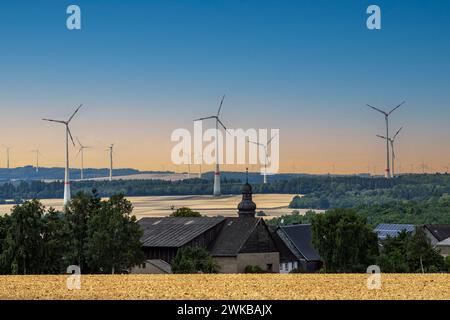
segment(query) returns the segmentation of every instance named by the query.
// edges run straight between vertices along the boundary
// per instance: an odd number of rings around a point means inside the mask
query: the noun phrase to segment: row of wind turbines
[[[225,95],[223,95],[222,99],[221,99],[217,113],[213,115],[199,118],[193,121],[200,121],[212,119],[215,121],[215,154],[216,158],[215,161],[214,184],[213,195],[217,197],[221,195],[220,174],[220,168],[219,164],[220,160],[219,145],[218,137],[219,133],[219,128],[222,127],[228,135],[230,134],[228,130],[221,120],[220,115],[225,97]],[[263,183],[267,185],[267,177],[268,153],[268,149],[271,143],[276,136],[273,136],[270,140],[265,143],[254,141],[247,139],[247,143],[251,143],[257,145],[263,149],[265,153],[264,170],[263,175]],[[188,170],[190,171],[190,165]],[[201,173],[201,166],[200,171]]]
[[[70,170],[69,159],[69,137],[74,147],[75,147],[75,144],[69,125],[72,120],[81,108],[84,105],[79,105],[67,121],[61,120],[49,119],[45,118],[41,120],[56,123],[63,124],[65,127],[65,166],[64,189],[64,199],[63,203],[64,207],[68,205],[71,199],[69,168]],[[81,179],[84,180],[84,150],[92,147],[88,146],[85,146],[76,138],[79,145],[79,150],[76,156],[81,155]],[[108,148],[110,161],[109,180],[112,181],[113,161],[113,150],[114,144],[111,144]],[[39,155],[39,149],[36,154]]]
[[[403,128],[398,129],[394,136],[391,138],[389,134],[389,117],[392,113],[403,105],[406,102],[404,101],[389,111],[385,111],[371,105],[367,104],[367,106],[380,113],[384,115],[385,121],[386,136],[380,135],[376,136],[386,141],[386,161],[385,178],[393,178],[395,175],[395,157],[394,144],[397,137],[400,132]],[[390,153],[390,146],[391,148],[391,156]]]

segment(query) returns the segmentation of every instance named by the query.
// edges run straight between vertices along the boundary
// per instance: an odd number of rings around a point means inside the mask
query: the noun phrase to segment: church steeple
[[[239,204],[238,207],[238,211],[239,217],[255,217],[256,211],[256,205],[252,200],[252,188],[250,184],[248,182],[248,167],[246,170],[246,182],[242,187],[242,200]]]

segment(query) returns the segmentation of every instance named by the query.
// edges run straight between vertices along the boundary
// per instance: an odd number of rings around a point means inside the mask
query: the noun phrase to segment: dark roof
[[[280,261],[285,262],[295,261],[298,259],[295,255],[291,250],[281,238],[277,232],[278,226],[271,226],[269,225],[268,227],[273,239],[274,239],[275,243],[280,255]]]
[[[404,231],[409,232],[414,232],[415,228],[415,226],[411,224],[378,224],[376,228],[374,230],[377,234],[379,239],[386,239],[388,236],[392,238],[397,236],[400,232]]]
[[[222,217],[165,217],[163,218],[141,218],[138,222],[143,231],[143,235],[141,238],[141,242],[143,243],[143,247],[180,247],[191,241],[209,229],[214,227],[226,219]]]
[[[216,256],[236,256],[259,222],[260,222],[261,218],[249,217],[231,217],[226,219],[220,233],[216,239],[211,249],[211,255]]]
[[[171,265],[165,261],[160,259],[152,259],[150,260],[146,260],[145,262],[152,265],[156,268],[160,270],[164,273],[165,273],[169,274],[172,273]]]
[[[450,224],[426,224],[425,226],[430,232],[438,241],[442,241],[450,237]]]
[[[280,229],[289,240],[304,258],[308,261],[320,261],[321,258],[312,245],[311,226],[310,224],[297,224],[299,225],[280,226]]]

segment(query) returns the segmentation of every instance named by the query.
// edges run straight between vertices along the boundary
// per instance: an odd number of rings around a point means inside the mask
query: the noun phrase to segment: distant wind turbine
[[[83,180],[84,178],[84,149],[92,148],[89,146],[85,146],[82,144],[81,143],[77,137],[75,137],[78,143],[79,147],[79,149],[77,153],[75,158],[77,158],[79,154],[81,157],[81,162],[80,175],[80,179]]]
[[[390,169],[389,152],[389,144],[390,146],[389,137],[389,116],[397,109],[406,102],[404,101],[398,105],[390,111],[388,112],[384,111],[380,109],[367,104],[367,106],[383,114],[385,118],[386,130],[386,166],[385,177],[390,179],[391,175]]]
[[[39,149],[39,146],[37,149],[33,150],[30,151],[36,154],[36,172],[39,172],[39,156],[42,155]]]
[[[68,205],[71,199],[70,187],[69,168],[69,146],[68,148],[69,140],[69,136],[71,140],[74,147],[75,145],[72,135],[70,131],[69,124],[74,117],[82,106],[81,104],[74,112],[71,116],[67,121],[48,119],[43,119],[41,120],[59,123],[65,125],[65,158],[66,162],[65,167],[64,192],[64,208]]]
[[[9,169],[10,169],[10,151],[12,148],[13,147],[9,146],[4,145],[4,146],[6,153],[6,168]]]
[[[263,182],[265,184],[267,184],[267,173],[268,155],[268,148],[273,140],[277,135],[276,133],[266,144],[265,144],[249,140],[248,141],[248,142],[259,146],[262,147],[265,153],[264,169]]]
[[[114,144],[111,144],[108,148],[107,150],[109,151],[110,164],[109,177],[109,181],[112,181],[113,171],[113,154],[114,154],[113,150]]]
[[[389,138],[388,140],[391,146],[391,153],[392,169],[392,175],[390,176],[394,177],[395,175],[395,156],[394,143],[397,136],[403,128],[402,126],[396,133],[393,137],[394,138]],[[377,137],[384,139],[386,139],[387,138],[381,135],[377,135]]]
[[[228,133],[227,129],[224,124],[223,124],[219,118],[220,112],[225,98],[225,94],[222,98],[217,114],[211,116],[200,118],[193,121],[200,121],[208,119],[215,119],[216,130],[215,145],[216,164],[215,164],[214,187],[213,195],[216,196],[220,196],[221,194],[220,181],[219,158],[220,160],[219,153],[219,144],[218,140],[219,128],[219,124],[224,128],[227,133]]]

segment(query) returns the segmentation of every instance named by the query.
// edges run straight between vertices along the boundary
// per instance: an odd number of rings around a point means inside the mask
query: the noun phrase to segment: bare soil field
[[[213,216],[221,215],[224,216],[237,216],[237,206],[241,199],[241,195],[227,195],[217,198],[207,195],[195,195],[191,196],[156,196],[134,197],[127,197],[132,203],[134,207],[133,213],[138,219],[144,217],[154,217],[171,215],[172,207],[177,208],[185,206],[200,212],[202,215]],[[291,213],[294,209],[287,208],[294,195],[292,194],[254,194],[253,199],[257,206],[257,211],[261,210],[265,212],[269,218]],[[59,210],[62,209],[62,199],[43,199],[42,202],[46,207],[53,207]],[[9,213],[13,205],[0,205],[0,214]],[[308,210],[300,209],[300,213],[304,213]]]
[[[358,300],[395,299],[450,299],[450,274],[382,274],[382,289],[367,289],[367,274],[263,274],[253,275],[247,274],[225,275],[218,275],[81,275],[81,288],[77,290],[68,290],[66,284],[68,276],[61,275],[57,276],[0,276],[0,299],[144,299],[158,300],[163,299],[225,299],[249,299],[253,300],[264,299],[315,299],[325,300],[346,299]]]

